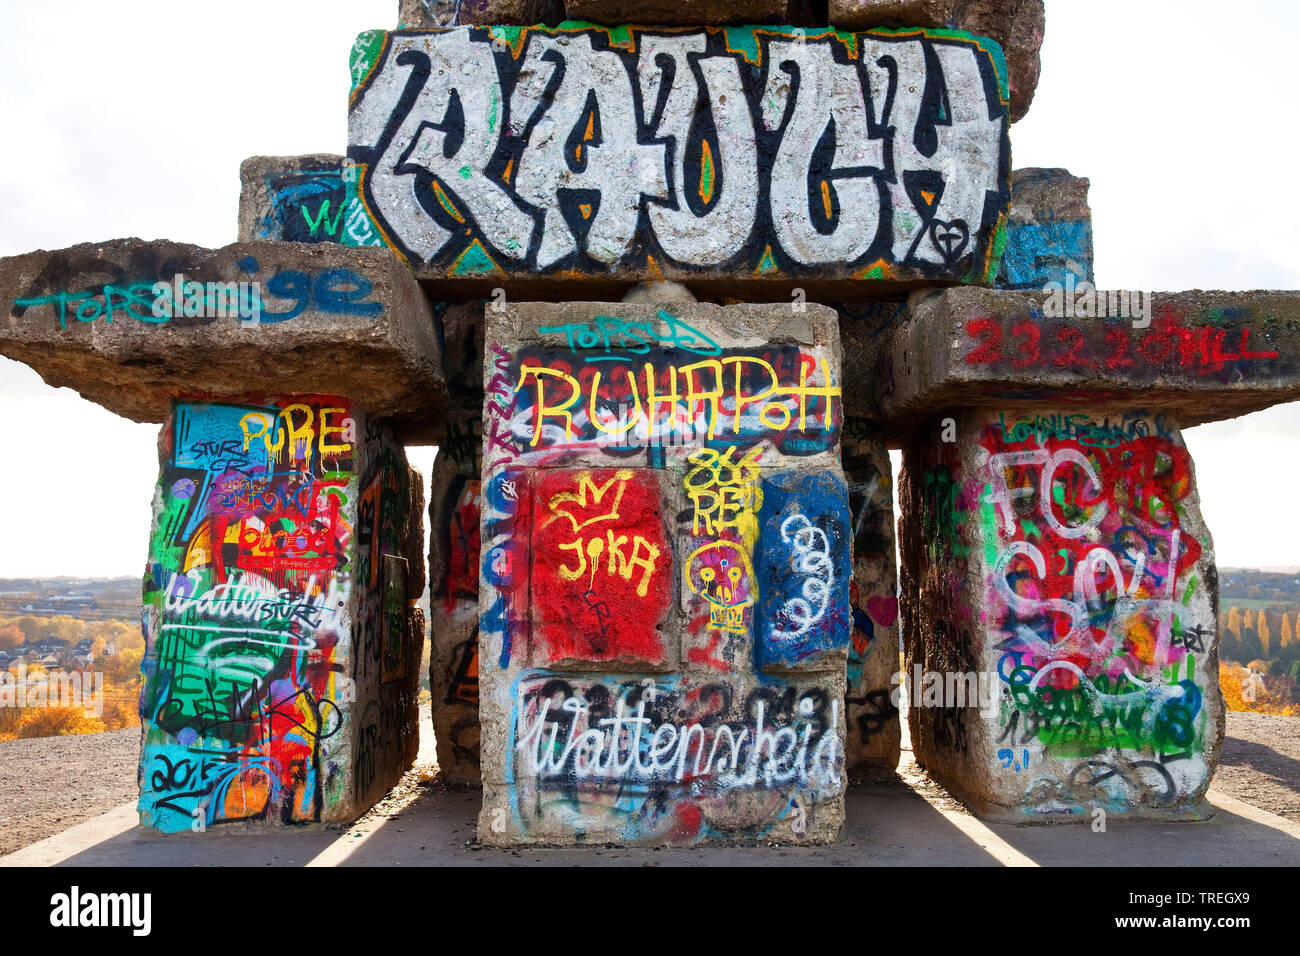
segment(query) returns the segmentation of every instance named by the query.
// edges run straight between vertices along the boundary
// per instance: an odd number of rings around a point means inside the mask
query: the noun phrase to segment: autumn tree
[[[23,645],[26,641],[26,637],[22,630],[15,624],[10,624],[0,629],[0,650],[12,650]]]
[[[1264,657],[1268,657],[1272,655],[1271,644],[1271,635],[1265,610],[1261,608],[1258,613],[1257,622],[1256,627]]]
[[[1240,640],[1241,622],[1241,615],[1239,609],[1234,605],[1229,609],[1228,616],[1227,629],[1236,637]]]
[[[1247,711],[1287,716],[1300,715],[1300,707],[1291,702],[1287,696],[1270,689],[1256,678],[1250,677],[1243,669],[1220,663],[1220,684],[1227,709],[1231,711]],[[1249,693],[1244,685],[1248,679],[1251,685]]]
[[[76,707],[39,707],[26,709],[17,736],[27,738],[101,733],[105,728],[104,722],[93,716],[88,716],[83,709]]]
[[[1279,642],[1279,648],[1284,649],[1289,647],[1294,639],[1291,621],[1288,615],[1282,614]]]
[[[85,636],[86,628],[85,622],[75,618],[62,616],[44,619],[43,636],[60,639],[66,641],[70,644],[75,644]]]
[[[28,642],[33,642],[40,639],[42,635],[41,627],[42,629],[43,620],[30,615],[24,615],[13,622],[24,634]]]
[[[126,684],[141,679],[140,665],[143,657],[143,649],[128,649],[117,654],[106,660],[103,666],[106,679],[118,683]]]

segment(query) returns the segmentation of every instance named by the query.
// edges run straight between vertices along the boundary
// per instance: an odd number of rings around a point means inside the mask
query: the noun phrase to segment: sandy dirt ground
[[[1212,786],[1239,800],[1294,822],[1300,822],[1300,717],[1285,717],[1260,714],[1228,712],[1225,739],[1220,761]]]
[[[139,727],[90,735],[24,739],[0,742],[0,856],[60,832],[137,797],[137,772],[141,739]]]

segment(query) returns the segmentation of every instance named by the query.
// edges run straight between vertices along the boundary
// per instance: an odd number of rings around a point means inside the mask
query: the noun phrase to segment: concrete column
[[[415,605],[423,590],[422,483],[388,429],[347,399],[335,396],[296,396],[236,403],[176,402],[159,436],[160,472],[144,589],[145,674],[139,808],[142,824],[170,833],[252,821],[284,822],[349,821],[364,812],[413,762],[418,746],[418,672],[423,641],[424,615]]]
[[[865,418],[847,417],[843,434],[843,465],[848,486],[853,528],[852,638],[848,649],[846,675],[847,763],[852,779],[879,780],[892,777],[900,757],[901,725],[898,711],[891,698],[899,665],[899,635],[892,469],[880,426]]]
[[[409,471],[401,444],[437,441],[448,396],[433,319],[417,282],[388,250],[286,242],[245,242],[214,250],[164,241],[117,240],[0,259],[0,299],[13,305],[0,322],[0,352],[32,365],[51,385],[70,385],[88,399],[136,421],[162,422],[150,555],[144,582],[145,676],[139,806],[143,825],[170,832],[247,822],[343,821],[360,816],[409,767],[418,746],[416,693],[424,623],[414,605],[424,589],[422,481]],[[258,221],[251,201],[244,222]]]
[[[852,626],[852,529],[839,445],[843,419],[837,317],[826,307],[675,305],[617,303],[524,304],[487,314],[483,459],[479,665],[484,795],[479,838],[490,844],[612,842],[633,845],[691,844],[722,840],[830,841],[843,824],[845,667]]]
[[[1218,683],[1217,584],[1212,541],[1200,514],[1192,462],[1173,416],[1127,408],[1015,407],[999,409],[955,411],[918,428],[905,450],[901,525],[908,722],[916,758],[933,776],[984,817],[1007,822],[1091,822],[1101,810],[1112,819],[1200,820],[1212,812],[1205,798],[1223,736],[1223,704]]]
[[[887,431],[879,402],[879,385],[888,373],[882,365],[882,348],[888,341],[887,331],[905,316],[904,302],[837,302],[845,374],[844,397],[846,416],[842,438],[843,464],[849,487],[854,539],[853,631],[847,659],[847,762],[852,780],[875,781],[892,779],[900,758],[901,730],[900,716],[892,698],[899,666],[899,615],[893,505],[893,475],[886,442]]]
[[[441,779],[454,785],[479,786],[480,778],[479,692],[478,687],[480,470],[482,451],[483,302],[444,305],[435,309],[442,332],[451,396],[445,428],[434,463],[429,497],[431,637],[430,679],[434,728]]]

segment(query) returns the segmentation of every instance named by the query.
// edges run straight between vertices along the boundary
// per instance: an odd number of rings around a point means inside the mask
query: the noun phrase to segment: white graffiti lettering
[[[772,631],[773,636],[780,638],[794,638],[802,635],[823,619],[829,606],[834,573],[827,534],[814,525],[802,513],[786,517],[781,527],[781,539],[793,547],[792,567],[796,573],[807,576],[801,587],[801,597],[788,599],[779,613],[781,620]]]
[[[418,264],[435,265],[453,275],[574,270],[591,275],[638,265],[768,274],[857,270],[873,264],[958,279],[985,262],[994,228],[1009,202],[1007,116],[997,64],[976,39],[960,36],[752,32],[752,49],[732,49],[733,37],[713,28],[662,35],[628,27],[629,42],[612,42],[609,31],[529,29],[514,48],[485,28],[457,27],[434,33],[389,33],[378,61],[352,97],[349,156],[365,170],[359,185],[384,239]]]

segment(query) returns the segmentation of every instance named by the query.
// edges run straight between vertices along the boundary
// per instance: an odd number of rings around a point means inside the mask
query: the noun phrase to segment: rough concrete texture
[[[569,19],[605,24],[710,25],[749,23],[775,23],[781,21],[786,11],[787,0],[565,0],[565,9]]]
[[[946,408],[1011,401],[1054,407],[1066,401],[1094,404],[1132,404],[1173,413],[1184,426],[1231,418],[1300,398],[1300,294],[1288,292],[1242,292],[1126,293],[1072,289],[1054,293],[953,289],[912,294],[907,321],[892,328],[881,362],[881,408],[895,436]],[[1112,317],[1096,318],[1098,309]]]
[[[445,428],[434,463],[429,502],[430,533],[431,633],[430,677],[434,728],[441,779],[456,785],[478,785],[480,777],[478,694],[478,610],[481,436],[484,302],[437,304],[434,310],[445,354],[451,401]]]
[[[956,413],[929,423],[905,448],[900,527],[909,730],[918,763],[981,816],[1006,823],[1092,822],[1100,810],[1113,819],[1202,820],[1211,810],[1203,799],[1218,760],[1225,718],[1218,681],[1217,580],[1212,542],[1201,518],[1192,465],[1175,420],[1134,409],[1069,408],[1046,424],[1038,409],[1007,406]]]
[[[589,297],[603,284],[680,279],[702,297],[729,294],[754,299],[756,289],[786,295],[795,285],[821,300],[926,284],[989,283],[996,274],[1010,196],[1005,73],[995,44],[962,33],[839,34],[826,28],[703,28],[662,34],[635,27],[564,30],[475,28],[363,34],[354,49],[348,156],[362,166],[359,193],[385,239],[435,291],[444,284],[485,296],[498,286],[514,297]],[[428,63],[417,95],[404,97],[411,75],[407,62]],[[896,129],[892,137],[873,136],[876,123]],[[663,103],[651,117],[643,104]]]
[[[846,702],[848,722],[847,763],[854,779],[878,780],[892,777],[900,759],[901,727],[897,709],[891,695],[899,665],[897,574],[895,552],[892,471],[879,414],[877,378],[883,364],[882,347],[887,341],[886,332],[906,311],[905,302],[874,302],[870,303],[837,303],[843,360],[845,424],[842,436],[843,465],[849,488],[854,530],[853,635],[848,657]]]
[[[285,394],[345,394],[377,417],[390,418],[400,440],[413,444],[438,440],[438,420],[446,400],[439,349],[426,299],[408,271],[387,249],[348,249],[335,245],[270,242],[239,243],[214,250],[174,242],[123,239],[0,258],[0,353],[32,366],[52,387],[66,386],[114,412],[136,421],[163,422],[173,397],[227,398],[274,389]]]
[[[637,285],[622,297],[621,301],[628,303],[692,303],[698,300],[686,285],[675,282],[645,282]]]
[[[901,727],[898,710],[891,698],[899,665],[898,603],[894,527],[892,468],[883,439],[883,428],[870,420],[849,415],[845,420],[842,440],[843,462],[853,523],[853,580],[851,588],[852,639],[848,651],[846,705],[847,729],[846,765],[853,778],[875,780],[891,777],[900,760]],[[846,396],[856,379],[845,370]]]
[[[615,303],[519,304],[487,314],[482,497],[479,668],[484,796],[479,838],[493,844],[603,842],[654,845],[749,839],[824,842],[837,836],[843,816],[845,667],[852,629],[852,538],[848,491],[839,462],[842,412],[837,317],[826,307],[677,305]]]
[[[954,0],[830,0],[828,12],[831,23],[842,28],[864,28],[888,26],[946,27],[953,19]]]
[[[227,825],[348,821],[365,812],[410,766],[418,748],[418,672],[423,648],[424,616],[415,605],[424,588],[422,483],[387,427],[342,396],[294,396],[229,404],[177,402],[159,436],[160,472],[144,587],[145,683],[141,697],[140,824],[165,832],[201,830]]]
[[[356,190],[359,172],[341,156],[332,153],[285,157],[256,156],[246,159],[240,167],[241,187],[238,221],[238,242],[273,240],[299,242],[332,242],[355,247],[382,246],[383,242],[363,206]]]
[[[564,19],[564,7],[561,0],[399,0],[399,28],[418,29],[434,28],[458,25],[514,25],[557,24]]]
[[[434,461],[430,500],[431,542],[430,558],[432,643],[431,672],[432,714],[441,779],[455,785],[478,785],[480,777],[478,662],[479,607],[478,602],[480,487],[477,464],[468,470],[441,449]]]
[[[1012,171],[1012,202],[1007,231],[1008,239],[1002,258],[996,287],[1006,289],[1041,290],[1054,282],[1061,285],[1093,281],[1093,239],[1091,213],[1087,198],[1090,181],[1060,169],[1025,168]]]
[[[1010,84],[1010,118],[1013,123],[1024,117],[1032,103],[1040,73],[1040,53],[1045,27],[1044,0],[829,0],[829,23],[841,28],[858,29],[878,27],[951,27],[991,38],[1001,46],[1006,61]]]
[[[862,419],[872,422],[882,422],[880,397],[887,389],[892,331],[906,321],[908,313],[906,300],[900,301],[885,300],[862,302],[836,302],[830,305],[839,313],[844,368],[846,373],[845,405],[847,418]]]

